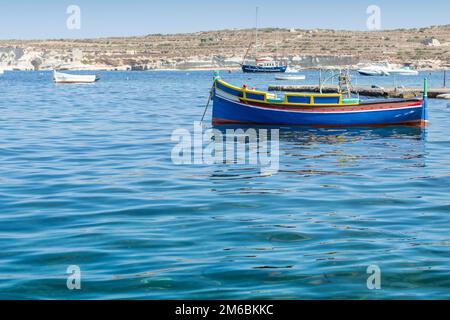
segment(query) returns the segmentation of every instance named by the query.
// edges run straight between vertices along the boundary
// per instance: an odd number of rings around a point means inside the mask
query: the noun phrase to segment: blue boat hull
[[[282,125],[299,126],[343,127],[352,126],[404,125],[421,125],[423,114],[423,104],[419,101],[393,101],[389,103],[367,103],[356,107],[334,108],[322,109],[322,111],[316,111],[309,108],[291,110],[281,109],[274,107],[249,104],[232,98],[218,95],[216,91],[213,98],[213,124],[217,125],[228,124]]]
[[[242,69],[244,73],[285,73],[287,70],[287,66],[267,67],[263,66],[249,65],[242,65]]]

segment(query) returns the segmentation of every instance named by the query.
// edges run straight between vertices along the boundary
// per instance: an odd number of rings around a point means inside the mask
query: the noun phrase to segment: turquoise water
[[[56,86],[51,83],[51,73],[19,72],[0,75],[0,299],[240,299],[347,299],[450,298],[450,133],[450,107],[447,101],[430,100],[430,128],[426,131],[404,127],[344,129],[305,129],[283,128],[280,133],[280,171],[272,175],[260,175],[258,165],[174,165],[171,160],[173,130],[183,128],[193,131],[193,123],[201,118],[211,82],[211,72],[189,72],[101,73],[102,80],[94,85]],[[223,73],[223,77],[233,83],[255,85],[262,89],[275,82],[272,75],[251,76]],[[68,291],[66,270],[70,264],[81,267],[81,291]],[[368,265],[378,265],[381,270],[381,290],[369,290],[366,286]],[[359,83],[374,81],[382,85],[393,84],[393,78],[359,78]],[[422,84],[421,77],[396,79],[403,84]],[[308,81],[315,83],[318,75],[307,71]],[[441,74],[432,76],[432,85],[439,85]]]

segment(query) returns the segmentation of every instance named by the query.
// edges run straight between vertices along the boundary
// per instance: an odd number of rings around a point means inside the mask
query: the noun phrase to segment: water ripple
[[[211,80],[210,73],[149,72],[141,73],[106,72],[95,86],[54,86],[49,80],[50,74],[18,72],[2,75],[0,110],[0,298],[33,299],[240,299],[311,299],[448,298],[450,291],[449,227],[450,223],[450,173],[448,109],[445,102],[430,100],[431,126],[427,132],[408,127],[336,129],[280,128],[280,170],[277,174],[261,175],[259,166],[220,163],[212,166],[176,165],[170,161],[172,130],[181,128],[192,130],[193,122],[199,120]],[[66,288],[68,265],[79,265],[82,271],[82,290],[74,293]],[[379,265],[382,271],[382,290],[376,292],[366,289],[368,265]],[[273,80],[269,75],[250,77],[234,74],[226,76],[233,83],[252,82],[262,88]],[[316,74],[310,71],[308,78],[314,81]]]

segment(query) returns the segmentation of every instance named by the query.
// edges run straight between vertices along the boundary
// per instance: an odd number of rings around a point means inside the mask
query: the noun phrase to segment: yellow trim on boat
[[[245,91],[243,89],[232,85],[227,83],[222,80],[216,80],[214,86],[215,84],[215,88],[217,88],[217,84],[218,82],[222,85],[231,89],[236,90],[241,92]]]
[[[251,102],[282,106],[291,107],[325,107],[348,106],[356,106],[360,104],[352,103],[343,103],[343,98],[342,94],[336,94],[304,93],[286,93],[284,96],[284,100],[276,101],[268,101],[268,99],[276,100],[277,96],[263,91],[253,90],[246,88],[240,88],[227,83],[222,80],[217,79],[214,84],[214,85],[217,90],[217,82],[228,88],[242,93],[244,95],[240,99],[245,102]],[[320,97],[329,98],[339,98],[338,103],[334,104],[315,104],[315,98],[322,98]],[[302,97],[309,98],[309,103],[289,103],[288,101],[289,97]],[[264,96],[264,100],[260,100],[252,99],[247,98],[247,93],[255,94]]]
[[[324,94],[316,93],[308,94],[310,93],[301,94],[303,93],[297,94],[295,93],[291,94],[287,93],[284,97],[284,102],[285,104],[294,105],[299,105],[299,104],[291,103],[288,102],[288,98],[291,97],[301,97],[310,98],[310,105],[314,105],[315,103],[315,98],[325,97],[326,98],[339,98],[339,102],[336,104],[323,104],[324,106],[331,105],[343,105],[343,99],[342,94]],[[307,104],[300,104],[301,105],[309,105]]]

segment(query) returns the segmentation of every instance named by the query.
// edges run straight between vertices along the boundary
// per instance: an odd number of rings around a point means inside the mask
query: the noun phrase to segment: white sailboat
[[[76,84],[93,83],[99,80],[99,77],[95,75],[77,75],[58,72],[54,71],[53,75],[53,79],[55,83],[62,84]]]
[[[254,42],[255,58],[255,63],[249,64],[245,63],[247,56],[249,52],[252,47],[252,41],[250,44],[241,64],[242,70],[245,73],[285,73],[288,67],[287,63],[282,63],[281,61],[275,60],[271,58],[259,58],[259,54],[258,49],[259,46],[258,41],[258,13],[259,8],[257,6],[256,11],[256,17],[255,38]],[[276,40],[277,48],[278,52],[278,43]]]

